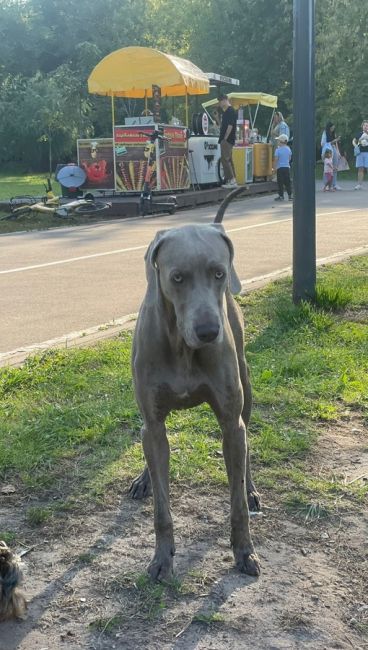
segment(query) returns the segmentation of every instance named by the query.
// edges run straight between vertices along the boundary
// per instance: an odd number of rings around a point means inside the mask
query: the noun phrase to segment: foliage
[[[249,91],[260,91],[278,95],[282,109],[289,113],[291,105],[292,45],[292,0],[285,0],[275,3],[271,0],[232,0],[226,7],[226,12],[222,0],[210,0],[197,15],[196,25],[193,31],[191,51],[194,59],[202,68],[240,79],[240,88]]]
[[[38,72],[27,81],[19,76],[5,78],[2,87],[3,92],[0,107],[0,140],[2,144],[2,158],[6,160],[20,160],[33,168],[38,168],[48,160],[52,172],[52,162],[69,156],[75,145],[75,141],[83,126],[84,118],[88,105],[80,95],[79,81],[67,65],[61,65],[54,72],[47,75]]]
[[[108,98],[89,96],[87,90],[87,78],[96,64],[113,50],[130,45],[150,46],[188,58],[203,69],[239,78],[241,88],[248,91],[260,90],[278,95],[280,107],[292,125],[292,0],[228,0],[226,6],[219,0],[181,0],[106,0],[102,3],[89,0],[3,0],[0,4],[0,163],[23,163],[30,169],[48,169],[51,154],[53,163],[62,159],[64,163],[75,156],[75,138],[92,135],[107,136],[111,133],[110,104]],[[363,118],[368,86],[366,71],[368,19],[364,0],[325,0],[316,3],[316,126],[317,144],[326,121],[332,119],[343,138],[343,149],[351,154],[351,141]],[[118,119],[141,107],[119,99],[116,110]]]
[[[351,151],[351,141],[360,127],[361,121],[368,118],[366,110],[366,99],[368,91],[368,79],[366,71],[366,65],[368,42],[368,17],[365,3],[359,0],[353,3],[348,0],[327,0],[317,3],[317,23],[319,27],[317,35],[317,53],[316,64],[317,98],[316,103],[317,123],[323,127],[327,120],[332,120],[337,128],[337,133],[343,136],[342,143],[342,150]]]

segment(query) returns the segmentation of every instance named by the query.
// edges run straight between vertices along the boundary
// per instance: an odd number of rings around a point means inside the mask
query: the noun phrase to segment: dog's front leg
[[[241,418],[237,419],[232,418],[225,421],[220,422],[223,434],[223,451],[229,482],[231,498],[231,542],[236,564],[240,571],[253,575],[259,575],[260,571],[259,561],[254,549],[250,534],[249,513],[246,495],[246,433],[245,426]]]
[[[155,580],[164,581],[172,578],[173,570],[173,558],[175,551],[172,520],[170,511],[169,496],[169,446],[166,434],[166,428],[164,422],[150,421],[145,422],[142,432],[143,448],[151,479],[154,504],[154,523],[156,539],[156,547],[154,556],[148,568],[149,575]]]

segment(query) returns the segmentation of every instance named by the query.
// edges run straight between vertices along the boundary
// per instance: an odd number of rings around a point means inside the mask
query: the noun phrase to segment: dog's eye
[[[216,271],[215,276],[215,278],[219,280],[223,278],[224,276],[224,272],[222,271]]]
[[[173,281],[176,283],[181,283],[183,280],[183,276],[179,273],[175,273],[172,277]]]

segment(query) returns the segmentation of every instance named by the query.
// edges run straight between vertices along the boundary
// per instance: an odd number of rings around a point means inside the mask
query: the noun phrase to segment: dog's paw
[[[152,495],[152,490],[150,477],[149,472],[146,467],[143,472],[138,477],[134,479],[129,490],[129,496],[133,499],[139,500],[147,497]]]
[[[247,498],[249,511],[254,512],[259,512],[261,509],[261,503],[260,496],[256,489],[254,487],[253,490],[247,492]]]
[[[148,567],[147,571],[152,580],[160,582],[170,582],[173,578],[173,562],[172,557],[161,558],[159,555],[155,555]]]
[[[243,551],[237,551],[239,552],[234,552],[237,569],[241,572],[253,576],[259,576],[261,571],[260,567],[260,563],[258,557],[254,552],[250,554]]]

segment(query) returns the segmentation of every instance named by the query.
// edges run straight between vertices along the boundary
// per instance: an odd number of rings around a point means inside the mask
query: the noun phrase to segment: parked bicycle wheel
[[[42,200],[42,197],[37,197],[30,195],[19,195],[10,198],[9,202],[10,210],[12,211],[17,210],[22,207],[33,205]]]
[[[13,214],[12,213],[10,214],[0,215],[0,221],[10,220],[15,218]]]
[[[11,209],[12,211],[8,214],[0,216],[0,220],[14,220],[21,216],[28,216],[31,212],[30,205],[26,205],[28,206],[23,206]]]
[[[89,202],[78,206],[74,209],[74,213],[87,215],[107,210],[111,207],[110,203],[98,201]]]

